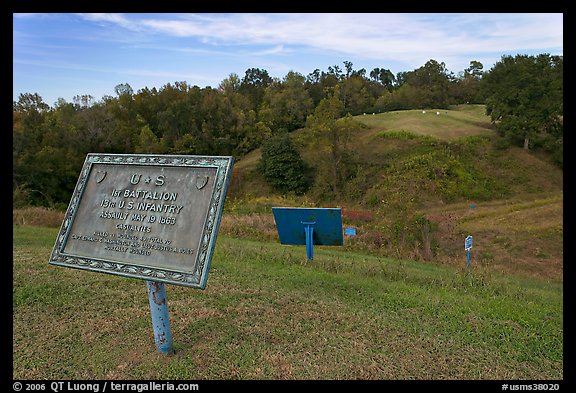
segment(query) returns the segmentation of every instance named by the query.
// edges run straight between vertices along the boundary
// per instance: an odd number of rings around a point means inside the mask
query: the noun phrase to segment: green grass
[[[466,105],[447,109],[406,110],[381,113],[372,115],[368,114],[353,117],[375,131],[393,131],[408,130],[416,135],[431,136],[448,141],[474,135],[484,135],[489,136],[494,133],[491,126],[489,117],[485,115],[483,105]]]
[[[243,240],[222,236],[218,238],[207,287],[203,290],[167,285],[167,294],[175,355],[167,357],[155,352],[145,282],[140,280],[49,265],[48,260],[58,229],[14,225],[13,243],[13,375],[15,379],[419,379],[526,379],[530,380],[563,379],[563,291],[561,282],[505,276],[476,265],[470,273],[453,267],[355,254],[338,247],[315,247],[315,261],[306,263],[304,247],[281,245],[277,243]]]

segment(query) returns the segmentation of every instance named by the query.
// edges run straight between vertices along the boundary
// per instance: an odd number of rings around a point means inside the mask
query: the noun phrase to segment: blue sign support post
[[[146,280],[148,294],[155,342],[158,352],[168,355],[173,354],[172,335],[170,325],[169,316],[166,298],[166,291],[164,283]]]
[[[313,241],[314,227],[316,223],[315,221],[309,222],[305,222],[304,221],[300,222],[304,225],[305,234],[306,238],[306,247],[307,259],[309,260],[313,260]]]

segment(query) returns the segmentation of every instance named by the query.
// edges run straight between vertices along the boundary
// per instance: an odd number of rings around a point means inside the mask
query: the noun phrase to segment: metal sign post
[[[160,282],[150,281],[146,281],[148,293],[155,342],[158,352],[168,355],[173,354],[172,335],[170,326],[168,310],[166,298],[166,292],[165,285]]]
[[[313,243],[314,225],[317,223],[314,221],[311,222],[302,222],[300,223],[304,225],[305,234],[306,238],[306,245],[307,259],[309,260],[313,260]]]

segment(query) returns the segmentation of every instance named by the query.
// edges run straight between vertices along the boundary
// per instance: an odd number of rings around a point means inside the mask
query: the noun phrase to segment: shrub
[[[304,162],[295,146],[287,134],[283,134],[272,137],[262,145],[262,154],[257,167],[259,172],[270,186],[277,191],[284,193],[288,193],[292,192],[298,195],[305,193],[309,188],[311,184],[311,180],[309,174],[311,171],[308,165]]]

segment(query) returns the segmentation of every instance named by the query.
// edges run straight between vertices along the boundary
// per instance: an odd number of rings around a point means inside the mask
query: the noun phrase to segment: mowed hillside
[[[563,171],[540,154],[504,144],[492,126],[483,105],[462,105],[448,109],[408,110],[355,116],[358,125],[346,141],[345,148],[348,153],[347,178],[337,198],[327,194],[327,181],[322,171],[323,160],[328,154],[327,147],[313,140],[306,129],[293,132],[292,137],[304,160],[315,170],[315,183],[304,196],[281,196],[266,185],[256,168],[261,153],[258,149],[236,162],[228,203],[230,216],[223,219],[223,230],[236,235],[248,234],[252,237],[275,239],[275,227],[270,208],[274,206],[338,206],[343,208],[343,225],[357,228],[357,236],[345,239],[345,247],[364,250],[373,254],[428,261],[432,263],[465,265],[464,237],[473,235],[472,263],[484,269],[561,279],[563,270]]]
[[[370,128],[371,132],[366,135],[373,135],[374,131],[405,130],[418,135],[429,136],[446,140],[452,140],[473,135],[493,135],[489,117],[485,115],[485,105],[458,105],[448,110],[442,109],[396,111],[374,114],[364,114],[355,118]]]

